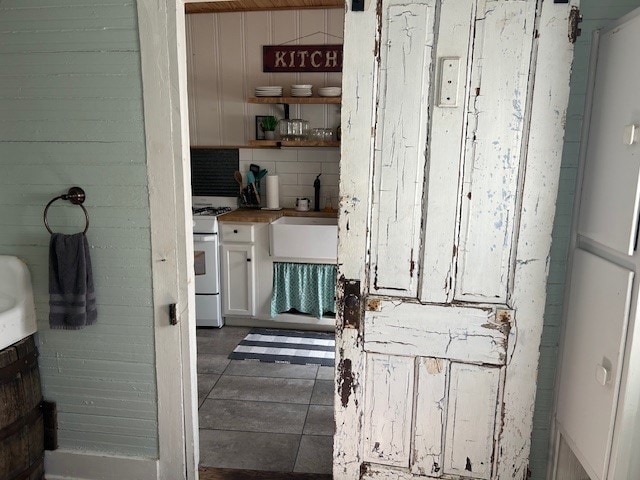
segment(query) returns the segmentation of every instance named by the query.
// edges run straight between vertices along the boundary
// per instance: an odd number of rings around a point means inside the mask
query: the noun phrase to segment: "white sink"
[[[285,216],[278,219],[270,224],[270,238],[271,256],[294,260],[320,260],[330,263],[337,263],[337,249],[338,231],[336,218],[302,217],[289,217]]]
[[[25,264],[15,256],[0,255],[0,350],[1,350],[36,332],[36,319],[31,281],[29,272]]]

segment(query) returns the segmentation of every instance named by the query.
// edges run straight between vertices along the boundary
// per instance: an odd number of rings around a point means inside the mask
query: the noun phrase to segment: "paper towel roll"
[[[266,177],[266,192],[267,198],[266,205],[268,209],[279,209],[279,181],[277,175],[270,175]]]

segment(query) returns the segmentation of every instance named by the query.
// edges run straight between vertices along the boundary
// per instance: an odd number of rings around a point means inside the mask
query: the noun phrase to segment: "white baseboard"
[[[111,456],[73,451],[56,450],[45,452],[45,480],[158,480],[158,459]]]

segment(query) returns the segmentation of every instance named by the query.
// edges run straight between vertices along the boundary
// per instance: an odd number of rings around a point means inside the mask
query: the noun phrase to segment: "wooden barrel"
[[[37,351],[33,337],[30,336],[0,351],[0,480],[40,480],[44,478],[44,449],[41,387],[37,361]]]

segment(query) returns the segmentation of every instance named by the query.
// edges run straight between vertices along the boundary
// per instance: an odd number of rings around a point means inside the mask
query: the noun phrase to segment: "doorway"
[[[194,147],[237,149],[240,176],[244,188],[251,164],[279,177],[279,205],[287,210],[295,207],[297,197],[310,198],[312,211],[315,206],[313,183],[320,174],[321,189],[319,209],[334,219],[337,214],[340,151],[335,133],[340,121],[340,108],[337,102],[320,103],[318,88],[341,85],[341,73],[263,73],[262,68],[262,45],[342,44],[344,9],[328,9],[238,12],[233,11],[186,15],[187,84],[189,95],[190,145]],[[230,222],[241,230],[251,228],[250,241],[240,242],[225,237],[227,221],[218,217],[221,246],[223,312],[225,301],[229,303],[223,328],[197,328],[198,404],[200,428],[200,466],[220,469],[243,469],[314,474],[330,474],[332,469],[333,423],[333,366],[314,364],[274,363],[228,358],[235,348],[258,328],[266,328],[281,338],[278,343],[296,344],[296,335],[301,332],[333,332],[335,323],[334,316],[324,315],[319,321],[314,315],[280,314],[271,319],[269,312],[273,271],[267,224]],[[310,127],[328,128],[334,134],[325,147],[292,146],[284,148],[262,148],[268,145],[261,139],[258,118],[271,115],[281,120],[286,114],[281,104],[252,102],[253,97],[261,99],[255,89],[262,86],[282,86],[285,98],[296,94],[291,85],[312,85],[312,97],[299,97],[319,103],[291,103],[288,117],[307,120]],[[234,268],[240,268],[243,278],[234,277]],[[254,269],[247,273],[246,266],[249,258]],[[259,193],[265,194],[264,180]]]

